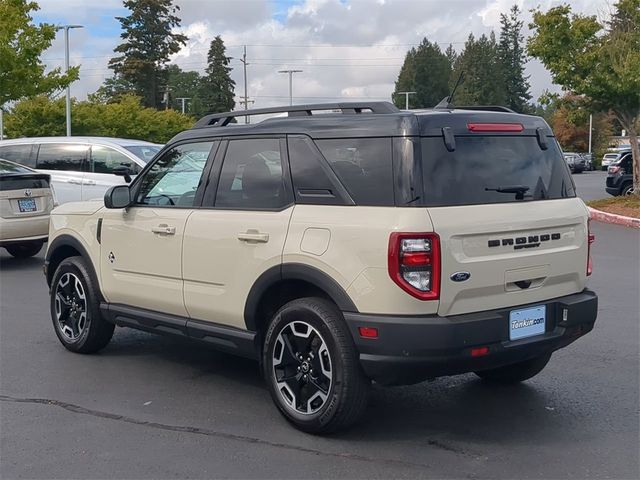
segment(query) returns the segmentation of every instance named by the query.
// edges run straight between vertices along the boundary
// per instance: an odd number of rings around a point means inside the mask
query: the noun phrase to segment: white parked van
[[[109,187],[120,184],[127,183],[126,179],[137,174],[156,153],[161,149],[161,145],[135,140],[101,137],[34,137],[0,141],[0,157],[50,175],[59,203],[96,199],[101,198]]]

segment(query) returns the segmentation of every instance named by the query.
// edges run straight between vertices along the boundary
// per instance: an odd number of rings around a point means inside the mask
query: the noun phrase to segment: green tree
[[[72,127],[75,134],[80,135],[103,136],[138,139],[161,143],[165,143],[176,134],[193,126],[193,118],[173,110],[158,110],[142,106],[140,99],[132,95],[122,95],[118,101],[110,103],[99,103],[88,101],[80,102],[74,101],[73,108]],[[37,96],[17,103],[10,114],[5,116],[6,130],[9,137],[65,135],[65,99],[52,100],[45,96]]]
[[[203,100],[204,108],[209,112],[213,113],[231,111],[235,107],[234,94],[235,82],[231,79],[230,74],[232,69],[229,65],[231,58],[226,56],[224,42],[220,36],[216,36],[211,42],[207,57],[207,66],[205,70],[205,74],[201,81],[200,96]]]
[[[206,112],[201,95],[201,89],[203,78],[198,71],[184,71],[177,65],[170,65],[168,68],[168,82],[170,86],[170,105],[177,110],[181,110],[182,104],[179,98],[188,98],[185,104],[185,112],[195,117],[202,117]]]
[[[596,17],[573,14],[569,5],[553,8],[546,12],[534,11],[531,27],[534,31],[528,42],[528,54],[540,59],[552,75],[553,81],[567,90],[586,97],[592,110],[611,111],[629,135],[633,159],[634,191],[640,196],[640,152],[637,123],[640,116],[640,0],[620,0],[609,23],[599,22]]]
[[[501,29],[498,48],[499,58],[501,63],[505,86],[505,105],[518,112],[527,112],[529,108],[529,101],[531,97],[528,76],[524,75],[525,64],[527,60],[523,43],[524,39],[522,32],[523,22],[520,18],[520,11],[517,5],[513,5],[509,13],[500,15]]]
[[[68,74],[62,74],[59,67],[45,74],[45,66],[41,61],[40,57],[43,51],[50,47],[56,33],[56,26],[42,23],[37,26],[33,24],[30,12],[39,10],[37,2],[22,0],[1,0],[0,5],[0,107],[9,102],[41,94],[50,94],[65,87],[70,83],[78,78],[79,67],[75,67],[70,69]]]
[[[394,93],[394,100],[397,106],[404,109],[405,103],[405,95],[399,95],[398,92],[407,91],[416,91],[415,95],[410,98],[410,108],[422,108],[433,107],[449,93],[449,79],[451,72],[450,58],[442,51],[438,45],[424,38],[418,47],[408,52],[396,82],[396,89]]]
[[[116,76],[106,79],[98,90],[92,94],[89,95],[89,100],[98,103],[111,103],[116,102],[124,95],[135,94],[135,88],[133,84],[120,76],[116,75]]]
[[[126,17],[116,17],[121,24],[124,31],[120,36],[124,41],[113,50],[119,55],[110,60],[109,67],[123,80],[133,85],[135,91],[143,100],[144,106],[160,108],[167,86],[167,72],[165,67],[169,60],[170,55],[178,52],[182,45],[186,44],[187,36],[172,32],[180,23],[180,19],[175,15],[179,8],[173,5],[172,0],[124,0],[124,6],[130,10],[131,14]]]
[[[457,80],[461,72],[464,72],[464,82],[459,86],[454,99],[454,103],[460,105],[504,105],[506,101],[506,90],[504,85],[502,67],[495,35],[492,31],[489,37],[483,34],[477,41],[471,33],[465,44],[464,49],[458,56],[453,73],[452,82]]]

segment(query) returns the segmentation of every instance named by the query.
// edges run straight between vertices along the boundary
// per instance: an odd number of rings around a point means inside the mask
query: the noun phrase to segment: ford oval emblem
[[[469,272],[456,272],[450,276],[450,279],[455,282],[461,282],[465,281],[469,279],[471,275]]]

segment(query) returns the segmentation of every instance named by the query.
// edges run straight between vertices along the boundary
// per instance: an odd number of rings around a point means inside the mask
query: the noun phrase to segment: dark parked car
[[[623,155],[621,159],[609,166],[606,181],[606,189],[607,193],[616,196],[633,194],[633,183],[632,156],[631,152],[628,152]]]
[[[586,163],[585,159],[581,154],[569,152],[564,152],[564,157],[567,164],[572,174],[573,173],[582,173],[586,168]]]

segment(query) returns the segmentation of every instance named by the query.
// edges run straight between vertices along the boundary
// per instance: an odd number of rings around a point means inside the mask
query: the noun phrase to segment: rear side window
[[[533,200],[556,199],[571,197],[575,197],[574,185],[562,155],[555,142],[548,142],[548,150],[541,150],[536,137],[512,136],[501,136],[456,136],[456,149],[452,152],[448,151],[441,137],[426,137],[422,139],[423,174],[425,199],[422,203],[427,206],[445,206],[504,203]],[[520,194],[506,191],[515,187],[527,187],[528,189]]]
[[[356,204],[374,206],[394,206],[392,151],[392,138],[387,138],[349,138],[325,140],[316,140],[316,144],[342,183],[348,191]]]
[[[229,142],[221,170],[215,202],[215,207],[220,207],[244,209],[275,209],[284,207],[290,203],[285,186],[279,139],[253,139],[233,140]]]
[[[83,169],[83,165],[87,158],[89,147],[88,145],[68,144],[42,144],[39,150],[37,164],[38,169],[81,172]]]
[[[35,168],[36,165],[35,160],[35,156],[32,155],[32,145],[8,145],[4,146],[0,146],[0,159],[3,159],[15,162],[28,167]]]

